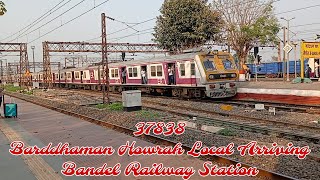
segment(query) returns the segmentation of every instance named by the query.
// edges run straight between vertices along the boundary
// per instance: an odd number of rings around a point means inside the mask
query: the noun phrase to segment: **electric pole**
[[[280,40],[278,47],[278,62],[281,62],[281,42]]]
[[[31,48],[33,52],[33,62],[34,72],[33,70],[34,74],[36,72],[35,61],[35,56],[34,58],[35,53],[34,55],[35,46],[31,46]]]
[[[106,18],[105,13],[102,13],[101,15],[101,19],[102,29],[101,27],[102,33],[102,66],[104,74],[103,77],[103,104],[105,104],[105,98],[107,95],[107,103],[110,104],[109,89],[110,89],[109,78],[108,58],[107,55],[107,41],[106,24]],[[106,87],[107,85],[107,89],[106,91]]]
[[[289,44],[290,40],[290,28],[289,24],[290,26],[290,21],[296,18],[286,19],[282,17],[280,18],[286,21],[287,21],[287,34],[288,32],[287,37],[287,41]],[[289,77],[290,71],[289,73],[290,61],[289,63],[290,59],[290,52],[288,52],[287,57],[287,81],[290,81]]]
[[[1,66],[1,81],[3,81],[3,62],[4,61],[0,60]]]

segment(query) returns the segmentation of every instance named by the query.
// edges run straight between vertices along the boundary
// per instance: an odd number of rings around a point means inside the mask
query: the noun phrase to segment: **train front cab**
[[[196,56],[195,61],[199,70],[201,76],[200,81],[201,79],[201,84],[206,86],[206,90],[205,92],[207,97],[212,98],[221,98],[232,97],[236,95],[237,91],[236,82],[238,75],[238,71],[236,67],[235,62],[231,54],[224,52],[212,52],[208,54],[203,53]]]

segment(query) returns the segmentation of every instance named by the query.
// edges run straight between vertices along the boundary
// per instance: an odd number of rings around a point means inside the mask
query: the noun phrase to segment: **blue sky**
[[[99,37],[101,25],[101,13],[104,12],[109,16],[121,21],[131,23],[135,23],[154,18],[159,15],[159,10],[164,0],[112,0],[82,17],[68,24],[36,41],[29,43],[29,49],[32,45],[36,46],[36,61],[42,61],[42,52],[41,41],[84,41],[93,39]],[[7,37],[20,30],[38,18],[43,14],[62,0],[50,0],[46,1],[42,0],[4,0],[7,6],[8,11],[5,16],[0,17],[0,40]],[[281,0],[275,3],[276,13],[280,13],[299,8],[311,6],[316,6],[316,7],[290,13],[286,13],[277,15],[278,18],[282,17],[289,18],[295,17],[296,19],[291,21],[290,25],[294,26],[311,23],[319,23],[314,25],[306,26],[292,27],[291,30],[295,32],[299,32],[297,36],[293,37],[294,40],[305,39],[311,40],[320,29],[320,22],[319,16],[320,4],[320,0]],[[82,4],[51,23],[25,36],[15,39],[9,39],[13,42],[29,42],[35,39],[54,28],[55,28],[93,7],[106,0],[85,0]],[[118,42],[145,43],[150,43],[152,38],[151,31],[146,29],[154,28],[155,20],[148,22],[135,27],[139,31],[147,34],[136,35],[119,40]],[[64,6],[64,7],[50,15],[50,16],[30,30],[40,26],[73,6],[83,0],[72,0]],[[108,20],[107,25],[107,29],[108,33],[116,32],[120,29],[127,28],[124,24]],[[122,37],[136,32],[133,29],[130,29],[108,36],[109,41],[114,42],[115,38]],[[277,51],[270,48],[265,48],[260,52],[264,60],[273,55],[277,55]],[[18,60],[18,57],[5,57],[11,61]],[[281,20],[279,21],[282,25],[286,25],[285,21]],[[283,37],[282,32],[278,36]],[[95,40],[100,42],[100,39]],[[31,57],[31,52],[28,56]],[[68,2],[69,0],[63,1]]]

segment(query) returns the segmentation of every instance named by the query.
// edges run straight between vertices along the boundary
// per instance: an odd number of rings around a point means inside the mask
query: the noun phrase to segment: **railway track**
[[[265,104],[263,105],[267,108],[273,107],[277,109],[278,110],[293,112],[307,113],[312,114],[320,114],[320,105],[301,105],[289,104],[273,102],[258,101],[250,100],[232,100],[228,101],[215,101],[215,103],[228,104],[240,106],[244,106],[255,107],[255,104]]]
[[[235,129],[247,131],[255,133],[260,133],[270,135],[276,135],[279,137],[284,137],[289,138],[295,140],[303,140],[317,144],[320,144],[320,133],[316,134],[310,133],[302,133],[300,128],[300,129],[288,130],[288,128],[284,129],[285,126],[282,126],[282,128],[275,128],[266,126],[264,122],[257,122],[255,118],[256,123],[241,121],[243,122],[239,122],[239,120],[223,120],[215,118],[211,118],[204,116],[200,115],[196,115],[196,111],[191,110],[192,113],[188,112],[184,112],[186,108],[177,108],[175,105],[175,110],[172,110],[173,106],[166,109],[159,107],[155,107],[145,106],[148,108],[160,111],[163,111],[174,114],[187,117],[189,118],[188,122],[199,123],[205,125],[213,126],[228,127]],[[315,127],[310,126],[310,128],[313,128],[320,132],[320,129]],[[193,117],[197,117],[196,122],[192,120]],[[293,124],[287,123],[282,124],[288,124],[292,125]],[[293,125],[298,127],[301,125]],[[305,128],[309,128],[309,126],[305,126]],[[162,103],[155,103],[159,105]],[[301,133],[297,133],[298,130]],[[208,114],[210,113],[212,112],[208,112]],[[155,104],[154,102],[151,103]]]
[[[49,109],[68,115],[73,116],[104,127],[115,130],[119,132],[128,134],[129,135],[133,136],[133,133],[135,130],[125,127],[117,125],[104,121],[100,120],[81,114],[70,111],[49,105],[47,104],[36,102],[20,95],[21,94],[13,93],[6,93],[6,95],[20,99]],[[296,179],[295,178],[284,175],[274,172],[269,171],[264,169],[258,168],[259,172],[260,173],[256,176],[259,178],[278,180],[292,179]],[[205,159],[219,163],[225,164],[228,165],[237,165],[235,164],[240,163],[245,167],[251,167],[250,165],[234,160],[224,157],[218,156],[214,155],[216,156],[204,156]],[[160,145],[170,146],[174,146],[179,142],[176,142],[153,135],[146,135],[137,138],[140,138],[148,141],[155,142]],[[183,148],[187,151],[191,150],[190,146],[183,145]]]
[[[160,102],[155,102],[151,100],[142,100],[143,107],[159,111],[162,111],[181,116],[187,117],[188,122],[195,122],[191,120],[193,117],[197,117],[197,122],[206,125],[212,125],[226,127],[256,133],[260,133],[270,135],[276,135],[281,138],[285,137],[294,140],[303,140],[317,144],[320,144],[320,127],[313,126],[300,124],[296,124],[287,122],[272,120],[234,114],[214,111],[210,111],[182,105],[172,104]],[[101,93],[95,92],[90,92],[81,90],[76,92],[86,95],[93,96],[101,96]],[[121,102],[121,95],[117,94],[110,94],[111,97],[119,98],[119,102]],[[220,118],[213,118],[209,116],[222,116],[224,119],[228,117],[228,120],[223,120]],[[166,97],[162,97],[160,98],[166,99]]]

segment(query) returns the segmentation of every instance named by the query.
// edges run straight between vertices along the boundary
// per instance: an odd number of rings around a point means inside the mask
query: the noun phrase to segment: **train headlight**
[[[238,76],[235,74],[231,74],[232,79],[233,78],[236,78]]]
[[[214,76],[215,75],[209,75],[209,79],[213,80],[214,78],[215,80]]]

